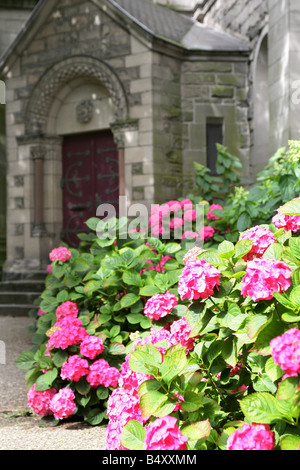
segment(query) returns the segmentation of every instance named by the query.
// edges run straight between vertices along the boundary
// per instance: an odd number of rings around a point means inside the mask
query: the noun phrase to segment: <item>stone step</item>
[[[34,305],[34,301],[39,297],[40,293],[38,292],[9,292],[3,291],[1,292],[0,293],[0,305],[5,304],[30,305]]]
[[[29,312],[32,308],[37,308],[37,306],[33,305],[27,305],[29,304],[24,305],[20,304],[3,304],[1,305],[0,306],[0,316],[5,316],[20,317],[27,316]]]
[[[6,281],[0,282],[0,293],[3,292],[36,292],[40,293],[45,289],[45,285],[44,281],[36,280],[16,280],[14,281]]]
[[[41,271],[20,271],[16,276],[16,273],[11,274],[7,271],[3,271],[3,281],[18,281],[16,280],[22,281],[26,281],[35,280],[44,281],[47,274],[46,272],[45,274],[45,270]]]

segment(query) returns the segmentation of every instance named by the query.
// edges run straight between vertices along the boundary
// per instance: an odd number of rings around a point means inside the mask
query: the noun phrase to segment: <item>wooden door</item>
[[[107,203],[113,204],[116,210],[118,214],[119,185],[119,175],[118,152],[111,131],[106,131],[102,132],[65,136],[63,144],[63,175],[61,184],[63,191],[63,226],[62,239],[71,246],[76,247],[80,241],[76,234],[88,231],[85,221],[91,217],[96,217],[96,212],[97,208],[100,204]]]

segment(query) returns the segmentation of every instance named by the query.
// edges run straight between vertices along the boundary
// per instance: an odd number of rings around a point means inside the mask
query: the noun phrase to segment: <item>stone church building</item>
[[[298,138],[299,104],[297,97],[297,74],[299,67],[300,22],[300,3],[281,0],[44,0],[34,1],[0,1],[0,31],[11,25],[10,35],[0,33],[0,75],[6,86],[5,117],[5,154],[0,142],[1,187],[5,186],[3,174],[6,165],[6,196],[1,191],[0,216],[0,229],[6,228],[6,256],[3,272],[3,279],[12,279],[30,271],[43,269],[47,263],[49,251],[63,241],[76,245],[76,232],[82,231],[86,219],[96,215],[96,208],[103,203],[118,204],[119,196],[126,196],[128,205],[159,203],[185,195],[193,189],[193,161],[207,165],[214,171],[216,154],[215,143],[220,141],[242,160],[245,178],[250,182],[278,148],[287,145],[289,138]],[[3,214],[4,196],[6,209]]]

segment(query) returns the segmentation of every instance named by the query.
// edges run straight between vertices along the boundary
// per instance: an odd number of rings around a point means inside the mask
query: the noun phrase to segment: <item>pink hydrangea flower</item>
[[[82,323],[80,319],[69,316],[57,321],[52,329],[53,331],[50,335],[47,345],[48,352],[49,351],[54,348],[59,349],[57,348],[66,349],[72,345],[79,345],[88,334],[86,330],[82,327]]]
[[[197,218],[197,214],[196,210],[192,209],[187,209],[189,210],[186,210],[183,216],[183,219],[188,221],[192,221],[196,219]]]
[[[209,226],[204,226],[199,232],[199,236],[201,241],[202,240],[206,241],[213,237],[215,233],[215,229],[213,227]]]
[[[246,274],[242,280],[242,287],[241,292],[244,297],[249,296],[255,301],[264,299],[268,300],[272,299],[274,291],[281,292],[287,290],[291,284],[290,278],[292,272],[285,262],[262,258],[257,258],[247,263]]]
[[[172,310],[178,303],[176,295],[172,294],[168,291],[164,294],[156,294],[151,297],[147,301],[145,305],[144,312],[147,317],[151,319],[158,320],[170,314]]]
[[[193,208],[193,204],[191,200],[189,199],[185,199],[181,201],[180,200],[181,208],[186,210],[191,209]]]
[[[173,229],[177,229],[183,226],[183,219],[178,217],[174,217],[170,222],[170,228]]]
[[[112,386],[113,387],[117,387],[120,374],[118,369],[110,366],[108,362],[103,359],[99,359],[90,365],[89,372],[86,379],[92,387],[97,387],[101,385],[108,387]]]
[[[171,339],[170,339],[173,344],[181,344],[182,346],[187,348],[187,352],[192,349],[193,349],[194,343],[194,338],[190,338],[191,330],[187,323],[186,318],[184,317],[174,322],[173,322],[170,327]]]
[[[244,240],[247,239],[252,241],[252,248],[248,254],[243,258],[247,261],[251,260],[255,257],[262,257],[262,256],[269,246],[277,241],[274,235],[268,228],[260,226],[255,226],[244,232],[240,236],[240,240]]]
[[[128,354],[125,361],[122,364],[120,375],[118,383],[119,387],[120,387],[133,393],[138,393],[138,389],[141,384],[142,383],[147,380],[153,378],[152,376],[139,372],[135,372],[131,370],[129,366],[129,362],[130,354]]]
[[[58,392],[53,398],[50,404],[50,408],[54,415],[54,418],[57,420],[65,419],[74,414],[76,409],[75,398],[74,392],[69,388],[61,388]]]
[[[185,266],[179,279],[178,292],[182,300],[186,299],[193,300],[201,298],[205,299],[214,293],[214,288],[220,286],[220,275],[219,271],[204,260],[194,259],[190,259]]]
[[[192,238],[196,241],[198,237],[198,236],[197,232],[187,230],[187,231],[184,232],[182,236],[182,240],[184,240],[186,238]]]
[[[146,433],[146,437],[144,443],[143,450],[186,450],[186,444],[188,440],[187,436],[184,436],[181,431],[177,425],[177,418],[169,416],[164,416],[166,417],[156,419],[150,425],[145,427]]]
[[[260,424],[244,424],[241,429],[236,430],[233,434],[230,435],[227,441],[227,450],[274,450],[275,446],[275,434],[270,429],[270,425]]]
[[[62,365],[61,372],[61,377],[63,380],[68,379],[72,381],[78,382],[81,378],[81,377],[86,376],[89,372],[89,365],[87,360],[82,358],[77,355],[73,355],[68,358],[68,360]]]
[[[155,237],[159,237],[159,236],[164,234],[165,232],[165,228],[160,225],[153,225],[151,228],[151,235]]]
[[[222,210],[223,208],[223,207],[217,204],[212,204],[209,208],[207,215],[207,219],[210,220],[217,220],[220,218],[214,214],[213,213],[212,211],[216,209],[218,209]]]
[[[47,390],[43,391],[36,391],[36,386],[34,383],[29,390],[27,396],[27,403],[30,408],[37,414],[41,416],[47,416],[53,414],[50,408],[50,404],[52,399],[57,392],[55,388],[51,388]]]
[[[64,318],[69,316],[76,317],[78,316],[79,310],[77,303],[76,303],[72,301],[67,301],[57,307],[56,312],[56,316],[57,320],[60,320]]]
[[[176,212],[181,211],[182,207],[181,208],[181,203],[179,201],[175,201],[175,200],[173,201],[169,201],[167,204],[169,207],[170,212]]]
[[[285,232],[290,230],[295,233],[299,231],[300,229],[300,216],[294,216],[281,214],[279,211],[272,219],[272,221],[277,229],[283,228]]]
[[[185,264],[191,259],[197,259],[197,255],[198,256],[202,253],[206,251],[205,249],[196,246],[187,251],[188,252],[184,255],[183,259],[183,263]]]
[[[71,256],[71,252],[65,247],[59,247],[52,250],[49,255],[50,261],[54,262],[55,261],[60,261],[64,262],[70,260]]]
[[[294,327],[290,329],[281,336],[279,336],[271,340],[270,345],[272,349],[272,356],[275,363],[280,366],[282,370],[286,373],[283,378],[293,376],[297,376],[300,372],[300,330]]]
[[[102,339],[96,336],[91,335],[85,337],[80,345],[80,353],[84,356],[90,359],[94,359],[100,354],[104,351],[104,345]]]
[[[46,314],[46,312],[45,312],[39,308],[37,314],[38,316],[42,316]]]
[[[106,450],[126,450],[121,444],[121,436],[123,428],[132,418],[143,424],[143,418],[141,413],[139,396],[138,393],[132,393],[132,391],[119,388],[113,391],[107,401],[107,414],[109,418],[109,423],[106,432]]]

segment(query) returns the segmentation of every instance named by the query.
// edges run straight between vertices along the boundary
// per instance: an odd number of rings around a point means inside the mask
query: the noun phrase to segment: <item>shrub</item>
[[[178,303],[173,310],[174,318],[153,319],[150,336],[136,339],[127,348],[126,360],[122,368],[119,388],[112,393],[108,414],[110,418],[107,434],[107,449],[164,449],[164,439],[167,435],[172,449],[203,450],[241,449],[246,450],[299,449],[300,433],[298,423],[300,414],[299,365],[300,349],[299,345],[300,297],[299,284],[300,262],[300,238],[287,227],[276,230],[271,226],[274,232],[264,250],[258,249],[254,254],[252,238],[242,238],[235,244],[225,240],[215,249],[193,254],[186,258],[186,268],[197,259],[198,273],[206,272],[206,263],[219,272],[220,283],[216,282],[210,295],[201,297],[208,279],[199,276],[198,284],[194,279],[193,289],[198,289],[199,296],[186,299],[180,295]],[[300,199],[295,199],[278,210],[285,215],[300,217]],[[118,402],[118,396],[126,397],[126,415],[120,413],[116,422],[112,404]],[[188,284],[190,280],[183,270],[179,280]],[[246,258],[252,250],[251,259]]]

